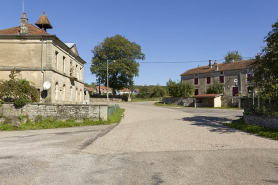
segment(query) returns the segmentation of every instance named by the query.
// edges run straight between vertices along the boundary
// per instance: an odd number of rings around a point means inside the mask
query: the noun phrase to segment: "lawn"
[[[240,119],[232,121],[232,122],[228,124],[224,124],[225,126],[234,128],[250,133],[260,136],[273,139],[276,140],[278,140],[278,129],[269,128],[260,126],[252,125],[246,125],[244,122],[243,118],[240,118]]]
[[[35,122],[28,122],[19,126],[20,127],[15,127],[11,126],[14,124],[0,124],[0,131],[4,131],[23,130],[28,130],[47,129],[60,128],[75,127],[93,125],[106,125],[115,123],[119,123],[121,120],[123,112],[124,114],[125,109],[121,109],[121,108],[116,112],[110,116],[109,115],[108,121],[102,121],[104,120],[97,121],[93,121],[85,118],[83,122],[76,122],[75,120],[59,121],[52,119],[49,116],[47,119],[43,120],[38,120]]]

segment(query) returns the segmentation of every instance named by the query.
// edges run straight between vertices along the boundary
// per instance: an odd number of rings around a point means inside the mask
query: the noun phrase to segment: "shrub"
[[[21,106],[27,105],[25,104],[29,102],[29,101],[23,98],[19,98],[14,101],[14,105],[18,107],[23,107]]]
[[[33,83],[28,81],[25,79],[19,79],[14,77],[16,77],[15,70],[12,70],[10,76],[9,74],[10,79],[8,80],[4,80],[0,81],[0,99],[5,100],[12,101],[12,102],[16,101],[18,102],[14,104],[17,106],[20,105],[24,105],[28,102],[26,101],[35,102],[38,100],[39,96],[37,91]]]
[[[212,86],[211,84],[207,90],[207,94],[214,94],[223,93],[224,95],[224,84],[222,84],[217,81],[215,81],[215,82]]]
[[[170,79],[166,84],[169,95],[173,97],[189,97],[193,96],[193,95],[195,88],[191,83],[175,82]]]

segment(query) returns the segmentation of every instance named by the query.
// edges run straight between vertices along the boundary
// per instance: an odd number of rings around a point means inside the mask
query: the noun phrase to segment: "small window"
[[[211,77],[207,77],[207,84],[210,84],[211,82]]]
[[[198,77],[198,74],[194,74],[194,77]]]
[[[224,83],[224,76],[219,76],[220,83]]]
[[[194,84],[197,85],[198,85],[198,78],[194,78]]]
[[[63,73],[65,73],[65,63],[66,57],[63,57]]]
[[[219,73],[223,75],[224,73],[224,71],[222,71]]]
[[[58,69],[58,53],[59,52],[55,51],[55,68]]]
[[[195,93],[194,94],[195,96],[199,94],[198,91],[198,89],[195,89]]]

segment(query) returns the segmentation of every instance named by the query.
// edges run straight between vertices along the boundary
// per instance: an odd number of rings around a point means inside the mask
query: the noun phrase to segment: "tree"
[[[169,80],[166,84],[168,92],[169,95],[173,97],[189,97],[193,96],[193,94],[195,90],[195,88],[191,83],[175,82],[170,79]]]
[[[227,55],[224,56],[225,62],[226,63],[230,63],[233,61],[231,60],[238,61],[239,61],[243,59],[243,58],[239,52],[235,50],[236,51],[229,51],[228,50]]]
[[[162,97],[166,94],[165,89],[161,86],[158,85],[154,87],[152,93],[151,92],[151,97]]]
[[[109,64],[109,76],[108,74],[109,82],[109,87],[113,88],[113,95],[117,94],[116,93],[116,89],[130,88],[134,84],[133,77],[139,76],[139,63],[136,62],[136,60],[144,60],[146,55],[141,52],[141,46],[135,43],[136,42],[131,42],[123,36],[117,34],[114,36],[105,38],[103,42],[96,46],[92,52],[94,55],[92,59],[91,72],[97,76],[99,82],[107,86],[107,59]]]
[[[207,94],[214,94],[223,93],[224,95],[224,84],[218,82],[218,81],[214,81],[216,82],[212,85],[211,84],[207,90]]]
[[[22,101],[20,102],[25,102],[24,104],[27,102],[37,102],[39,97],[37,89],[35,88],[33,83],[28,81],[25,79],[20,79],[16,78],[15,70],[12,70],[10,76],[9,74],[10,79],[8,80],[4,80],[0,81],[0,99],[7,101],[11,101],[15,102],[18,100]]]
[[[151,93],[150,90],[149,86],[145,86],[147,85],[143,86],[140,90],[140,93],[136,96],[139,98],[149,98]]]
[[[185,92],[184,97],[192,97],[194,95],[195,89],[194,85],[190,83],[186,83],[185,86]]]
[[[254,76],[252,80],[253,81],[256,88],[260,93],[262,97],[269,99],[278,99],[278,21],[272,25],[272,29],[265,38],[264,42],[268,43],[267,44],[266,47],[262,48],[261,55],[256,57],[256,59],[252,67],[253,67],[254,72]]]

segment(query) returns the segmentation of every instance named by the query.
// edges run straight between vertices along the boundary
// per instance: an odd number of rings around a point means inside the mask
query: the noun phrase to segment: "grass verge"
[[[222,124],[228,127],[234,128],[250,133],[260,136],[273,139],[276,140],[278,140],[278,129],[269,128],[260,126],[252,125],[246,125],[244,122],[243,118],[240,118],[240,119],[232,121],[230,124]]]
[[[162,101],[162,97],[159,97],[155,98],[136,98],[130,101],[133,102],[138,102],[151,101]]]
[[[194,107],[190,107],[179,105],[168,104],[164,104],[161,102],[157,102],[153,104],[157,106],[171,107],[175,107],[190,108],[196,108]],[[227,109],[240,110],[244,110],[242,109],[231,107],[197,107],[197,108],[212,109]]]
[[[20,127],[15,127],[11,126],[14,124],[0,124],[0,131],[5,131],[24,130],[29,130],[46,129],[61,128],[76,127],[94,125],[106,125],[115,123],[119,123],[121,120],[121,116],[125,110],[120,108],[118,111],[113,114],[114,115],[109,116],[108,121],[102,121],[104,120],[97,121],[93,121],[89,119],[84,119],[84,121],[82,122],[76,122],[75,120],[59,121],[52,119],[48,117],[47,119],[38,121],[33,123],[29,122],[26,123],[19,126]]]

